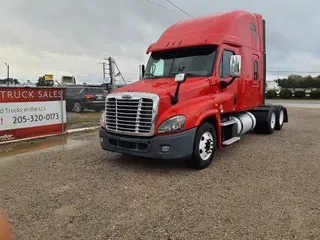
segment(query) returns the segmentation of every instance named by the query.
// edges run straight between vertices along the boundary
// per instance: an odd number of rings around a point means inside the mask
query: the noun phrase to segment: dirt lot
[[[319,151],[320,135],[320,109],[309,109],[289,108],[290,122],[282,130],[270,136],[247,134],[241,141],[218,152],[212,167],[202,171],[193,171],[184,167],[183,163],[161,162],[139,159],[131,159],[101,151],[96,132],[76,135],[67,139],[56,138],[50,141],[62,146],[47,150],[14,157],[4,157],[0,159],[0,206],[12,219],[17,239],[148,239],[320,239],[320,155]]]

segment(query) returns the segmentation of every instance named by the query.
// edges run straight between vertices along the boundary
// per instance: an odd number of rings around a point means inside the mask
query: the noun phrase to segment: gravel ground
[[[185,168],[183,164],[178,162],[165,162],[126,158],[116,154],[104,152],[100,149],[97,132],[73,136],[64,147],[15,157],[0,159],[0,208],[12,218],[16,239],[148,239],[313,239],[320,239],[320,156],[319,152],[320,132],[320,109],[309,109],[289,108],[290,121],[281,131],[269,136],[252,134],[247,134],[237,143],[218,151],[213,166],[201,171],[195,171]]]

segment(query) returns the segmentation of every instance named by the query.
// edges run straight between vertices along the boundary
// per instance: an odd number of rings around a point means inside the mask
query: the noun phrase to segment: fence
[[[65,89],[61,88],[49,87],[0,87],[0,142],[3,142],[12,140],[30,138],[34,137],[65,133],[67,120],[66,111],[66,98]]]

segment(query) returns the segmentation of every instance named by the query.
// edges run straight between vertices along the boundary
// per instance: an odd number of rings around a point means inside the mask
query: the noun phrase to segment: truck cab
[[[271,134],[275,130],[280,130],[284,122],[288,122],[287,110],[282,106],[265,105],[266,55],[265,22],[260,14],[239,10],[225,13],[221,13],[179,22],[166,29],[157,42],[150,45],[147,52],[150,56],[141,80],[116,90],[107,96],[105,111],[101,118],[100,139],[102,149],[115,152],[150,158],[171,159],[186,158],[188,165],[198,169],[208,168],[214,158],[215,150],[225,145],[229,145],[239,140],[242,134],[254,130],[259,133]]]

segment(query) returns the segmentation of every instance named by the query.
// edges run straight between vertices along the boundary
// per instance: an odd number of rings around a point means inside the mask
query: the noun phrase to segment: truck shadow
[[[163,170],[167,171],[174,170],[180,172],[191,172],[198,171],[194,169],[187,166],[186,161],[188,159],[176,159],[172,160],[164,159],[152,159],[132,156],[126,155],[117,154],[112,157],[103,161],[106,164],[110,164],[114,167],[123,169],[137,171],[135,170],[142,171],[152,171],[157,170],[161,171]],[[216,163],[220,162],[221,158],[221,150],[217,150],[214,161],[213,161],[212,165],[216,164]]]
[[[166,170],[173,169],[180,169],[191,170],[186,167],[185,163],[185,159],[172,160],[162,159],[152,159],[140,157],[125,155],[118,155],[117,157],[113,158],[112,162],[115,164],[119,165],[120,167],[140,169],[168,169]]]
[[[155,171],[153,170],[165,171],[176,170],[185,172],[186,171],[195,171],[192,169],[187,167],[185,163],[185,159],[177,159],[173,160],[161,159],[154,159],[139,157],[132,156],[119,154],[116,154],[111,157],[103,159],[104,164],[110,164],[114,167],[128,170],[139,171]]]

